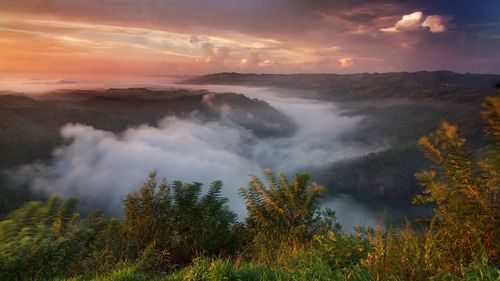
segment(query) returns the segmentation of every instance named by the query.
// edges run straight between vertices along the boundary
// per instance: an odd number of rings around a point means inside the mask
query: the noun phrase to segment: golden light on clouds
[[[347,69],[352,67],[354,63],[352,58],[344,57],[345,58],[341,58],[337,61],[340,63],[340,67],[343,69]]]
[[[224,71],[281,73],[322,72],[344,73],[431,70],[446,69],[475,72],[495,72],[500,64],[500,41],[492,23],[460,25],[453,14],[434,8],[421,9],[417,3],[400,3],[389,1],[289,1],[275,0],[219,1],[121,0],[119,5],[114,1],[18,0],[2,0],[0,4],[0,73],[4,76],[16,73],[30,75],[53,74],[63,78],[66,74],[97,75],[120,75],[199,74]],[[491,28],[490,32],[479,32],[482,27]]]
[[[436,33],[443,32],[447,30],[447,24],[450,19],[451,18],[447,17],[436,15],[425,16],[421,11],[417,11],[407,15],[403,15],[401,19],[395,23],[395,25],[391,27],[381,28],[380,30],[384,32],[393,32],[410,31],[414,31],[423,28],[428,28],[430,32]]]
[[[280,55],[279,46],[281,42],[272,39],[251,37],[238,34],[228,38],[206,35],[194,35],[186,33],[173,32],[162,29],[96,24],[39,19],[19,19],[14,15],[0,17],[0,34],[2,38],[0,47],[1,71],[8,72],[44,73],[59,72],[97,74],[110,72],[146,74],[200,72],[215,70],[214,66],[235,67],[251,53],[258,54],[258,49],[270,49],[269,54]],[[271,59],[263,59],[263,61],[255,62],[253,66],[270,65]],[[253,62],[257,59],[251,56],[249,60]]]

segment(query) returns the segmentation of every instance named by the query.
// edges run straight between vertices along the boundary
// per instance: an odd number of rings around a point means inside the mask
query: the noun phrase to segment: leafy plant
[[[170,184],[163,180],[159,184],[155,173],[151,173],[148,180],[137,191],[127,195],[124,201],[125,209],[125,226],[127,230],[129,257],[134,258],[150,259],[152,255],[156,256],[156,270],[163,266],[190,263],[193,258],[199,256],[213,256],[223,254],[232,254],[235,250],[235,238],[233,234],[233,227],[236,227],[236,215],[227,208],[227,198],[221,197],[222,182],[218,181],[213,182],[206,194],[202,196],[202,183],[183,183],[177,180]],[[153,265],[148,261],[149,266]]]
[[[247,222],[248,228],[252,233],[254,245],[258,252],[263,253],[262,259],[274,259],[273,251],[278,251],[280,247],[291,248],[292,252],[302,248],[310,243],[314,235],[332,230],[338,230],[339,226],[334,222],[335,218],[333,212],[329,210],[322,212],[319,206],[319,196],[324,192],[324,187],[315,183],[310,184],[310,175],[306,173],[297,173],[291,182],[281,172],[276,176],[269,170],[264,170],[265,175],[268,182],[268,187],[257,177],[253,175],[248,187],[240,189],[240,193],[246,202],[248,213]]]

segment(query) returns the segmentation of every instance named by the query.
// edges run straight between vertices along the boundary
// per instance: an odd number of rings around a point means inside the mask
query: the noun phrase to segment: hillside
[[[61,127],[69,123],[77,123],[91,126],[96,129],[119,133],[130,127],[146,124],[156,127],[160,120],[168,116],[195,119],[204,122],[226,120],[253,132],[256,136],[263,137],[288,135],[294,131],[294,125],[286,116],[263,101],[252,99],[240,94],[228,93],[216,94],[203,91],[174,90],[170,91],[154,91],[147,89],[110,89],[97,91],[81,90],[56,92],[34,97],[11,93],[0,96],[0,215],[25,201],[37,197],[25,186],[11,186],[6,180],[2,170],[37,161],[50,161],[53,150],[67,142],[60,135]]]
[[[119,132],[131,126],[143,124],[155,125],[158,121],[166,116],[191,117],[194,111],[202,121],[218,120],[222,117],[221,106],[231,106],[233,121],[251,130],[258,136],[274,136],[286,134],[293,130],[293,125],[286,117],[263,101],[253,100],[242,95],[229,93],[219,94],[214,94],[204,91],[175,90],[169,91],[154,91],[147,89],[111,89],[102,91],[94,91],[82,90],[57,92],[39,96],[35,98],[21,95],[0,95],[0,152],[2,156],[0,163],[0,169],[30,162],[36,159],[45,159],[62,140],[59,136],[59,129],[67,123],[79,123],[89,125],[99,129],[114,132]]]
[[[382,97],[420,99],[428,98],[460,102],[467,102],[478,101],[495,91],[500,79],[500,75],[468,74],[460,74],[448,71],[438,71],[434,72],[423,71],[414,73],[402,72],[397,73],[349,74],[345,75],[331,74],[257,74],[223,73],[210,74],[183,81],[187,84],[245,85],[250,86],[259,86],[311,90],[308,94],[312,98],[332,99],[345,98],[378,98]]]
[[[386,149],[361,157],[340,161],[320,168],[311,168],[319,181],[327,185],[329,193],[346,193],[365,202],[408,205],[412,197],[422,190],[415,177],[415,173],[429,165],[417,147],[417,142],[420,136],[430,133],[444,120],[452,120],[460,126],[461,133],[469,139],[469,145],[476,147],[483,143],[478,103],[490,95],[498,95],[499,90],[497,86],[500,81],[500,75],[460,74],[448,71],[426,72],[411,72],[338,75],[334,74],[258,74],[218,73],[198,77],[182,82],[188,84],[212,84],[258,86],[279,88],[283,96],[294,96],[335,102],[348,116],[365,116],[359,129],[345,137],[346,141],[364,143],[378,141],[387,145]]]

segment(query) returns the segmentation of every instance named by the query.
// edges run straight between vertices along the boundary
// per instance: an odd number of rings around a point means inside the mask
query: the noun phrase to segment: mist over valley
[[[394,0],[325,0],[303,1],[275,0],[85,0],[0,0],[0,280],[27,281],[383,281],[387,280],[436,281],[500,281],[500,0],[442,0],[438,1]]]
[[[57,194],[65,198],[78,197],[84,211],[99,208],[110,214],[122,215],[121,199],[136,188],[152,170],[170,181],[200,182],[207,186],[216,179],[224,182],[223,195],[230,199],[230,206],[242,219],[247,214],[237,190],[246,185],[251,174],[262,177],[262,171],[267,168],[290,176],[299,171],[311,171],[315,181],[327,185],[327,195],[322,205],[336,210],[340,221],[347,228],[358,225],[380,225],[384,221],[400,222],[404,217],[422,213],[410,205],[411,197],[422,191],[413,174],[429,165],[415,146],[419,137],[431,131],[444,119],[458,120],[467,135],[476,143],[482,142],[477,135],[479,120],[474,118],[475,103],[465,103],[453,97],[442,99],[381,96],[376,88],[366,96],[338,94],[315,88],[271,86],[206,85],[198,83],[203,77],[181,83],[170,78],[154,78],[154,88],[129,88],[143,84],[118,84],[107,90],[57,90],[58,84],[53,85],[53,89],[24,96],[7,93],[0,96],[3,119],[2,157],[3,179],[4,184],[28,190],[36,197]],[[226,80],[217,80],[218,84],[234,84],[222,73]],[[486,81],[479,87],[478,94],[488,89]],[[24,154],[15,149],[21,147]]]

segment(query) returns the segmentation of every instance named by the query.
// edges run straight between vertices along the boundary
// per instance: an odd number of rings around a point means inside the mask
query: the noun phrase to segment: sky
[[[342,73],[450,70],[462,73],[500,73],[500,0],[390,1],[345,0],[337,1],[310,0],[90,0],[0,0],[0,77],[50,77],[64,79],[69,77],[116,76],[196,75],[217,72],[296,73]]]

